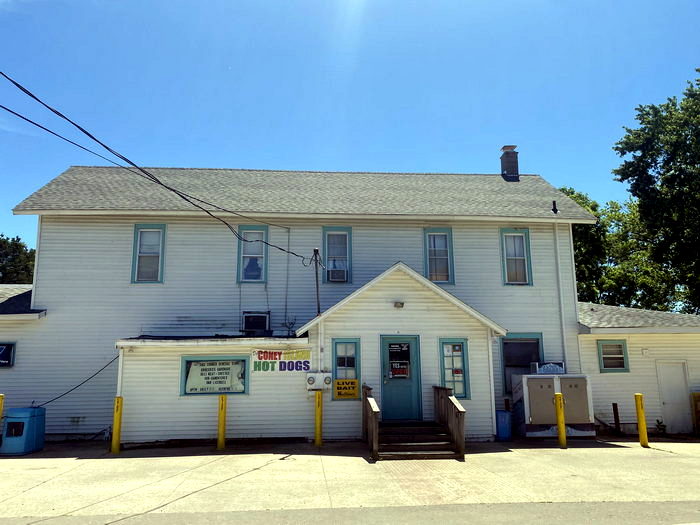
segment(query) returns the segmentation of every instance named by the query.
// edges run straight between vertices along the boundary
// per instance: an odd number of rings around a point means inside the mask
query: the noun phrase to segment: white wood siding
[[[218,395],[180,395],[181,356],[223,356],[250,355],[254,349],[235,347],[228,349],[206,347],[166,348],[137,349],[124,352],[122,383],[122,395],[124,399],[122,436],[123,442],[138,442],[173,439],[214,439],[217,433]],[[306,391],[306,372],[250,372],[248,393],[229,395],[227,405],[227,438],[278,437],[312,437],[314,433],[314,397]],[[264,348],[272,350],[308,349],[308,346],[285,346],[277,348]],[[253,366],[251,358],[249,366]]]
[[[380,339],[382,335],[415,335],[419,336],[423,420],[433,420],[433,385],[440,385],[440,359],[439,338],[465,338],[468,342],[469,374],[471,399],[459,399],[466,409],[465,428],[468,439],[490,438],[494,434],[491,408],[493,404],[488,357],[488,329],[481,323],[402,272],[397,271],[354,299],[323,321],[325,356],[325,367],[332,369],[332,338],[359,338],[361,342],[361,381],[372,387],[374,396],[382,407],[382,380]],[[326,403],[323,432],[329,437],[359,437],[361,433],[361,401],[333,400]],[[395,301],[404,302],[404,308],[398,309],[393,306]]]
[[[611,425],[613,424],[612,403],[618,403],[621,422],[626,425],[626,430],[636,433],[636,417],[634,399],[634,393],[644,393],[646,419],[649,430],[654,431],[656,419],[662,419],[662,410],[659,393],[656,364],[656,360],[673,360],[686,361],[689,391],[700,391],[700,334],[587,334],[579,336],[583,361],[583,373],[588,374],[592,385],[594,411],[597,418]],[[597,346],[597,340],[626,340],[630,372],[608,373],[600,373]]]
[[[234,333],[239,327],[241,310],[272,310],[272,328],[282,330],[286,302],[289,318],[295,318],[297,328],[316,314],[313,271],[291,257],[287,276],[287,257],[273,248],[269,250],[268,284],[236,284],[237,242],[224,226],[204,219],[186,218],[43,217],[39,250],[40,258],[35,286],[35,307],[49,309],[46,319],[12,330],[0,325],[0,338],[18,341],[17,366],[0,371],[0,391],[5,392],[7,406],[23,406],[53,397],[80,382],[116,355],[114,343],[117,339],[144,334],[195,335]],[[321,293],[322,309],[329,307],[399,260],[423,273],[423,227],[452,226],[457,283],[443,287],[512,332],[543,332],[545,357],[553,361],[563,359],[552,224],[530,224],[533,286],[503,286],[499,228],[523,225],[507,223],[427,223],[396,221],[286,222],[291,228],[291,250],[309,256],[314,248],[322,246],[322,225],[337,225],[353,227],[353,283],[323,283]],[[93,433],[111,424],[111,407],[116,385],[116,367],[111,367],[81,388],[47,407],[49,433]],[[167,223],[164,284],[130,284],[134,223]],[[570,359],[577,354],[573,269],[569,257],[569,227],[559,226],[566,328]],[[286,247],[288,230],[270,226],[270,242]],[[501,373],[496,373],[496,403],[501,404]],[[500,370],[500,346],[494,345],[495,366]]]

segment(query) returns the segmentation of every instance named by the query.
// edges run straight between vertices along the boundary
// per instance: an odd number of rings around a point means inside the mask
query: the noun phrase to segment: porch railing
[[[372,394],[372,388],[367,385],[362,385],[362,413],[363,435],[368,444],[371,456],[373,460],[378,460],[379,456],[379,426],[380,410],[378,405]]]
[[[447,387],[433,386],[434,396],[434,409],[435,419],[438,423],[446,426],[455,450],[463,458],[465,451],[465,432],[464,428],[465,416],[465,409],[452,394],[452,389]]]

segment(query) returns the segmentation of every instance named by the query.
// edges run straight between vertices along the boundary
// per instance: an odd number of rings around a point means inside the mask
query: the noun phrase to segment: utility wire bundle
[[[6,79],[22,92],[76,128],[82,133],[128,165],[126,166],[94,151],[57,133],[42,125],[1,104],[0,108],[9,113],[83,150],[154,183],[176,195],[180,198],[209,216],[225,225],[239,241],[251,243],[258,242],[301,259],[302,265],[307,267],[315,262],[316,254],[311,257],[306,257],[290,250],[261,239],[249,240],[239,234],[235,227],[223,218],[215,214],[211,209],[221,212],[229,213],[248,220],[277,227],[288,229],[287,227],[263,221],[220,206],[177,189],[163,182],[152,173],[138,165],[97,138],[87,130],[53,107],[46,103],[22,85],[0,70],[0,75]]]

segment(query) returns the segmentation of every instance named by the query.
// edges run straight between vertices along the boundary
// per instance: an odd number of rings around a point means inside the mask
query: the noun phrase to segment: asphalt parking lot
[[[654,442],[651,449],[642,449],[635,441],[572,441],[569,450],[559,450],[554,442],[505,444],[493,443],[469,444],[466,461],[425,460],[369,462],[363,443],[326,443],[320,450],[307,443],[241,444],[229,443],[225,452],[216,452],[210,444],[176,448],[133,448],[115,456],[108,453],[104,442],[48,444],[44,451],[27,456],[0,458],[0,518],[9,523],[92,523],[135,522],[154,523],[229,522],[253,523],[257,521],[299,523],[333,518],[339,522],[426,521],[425,511],[450,522],[469,515],[469,521],[508,521],[511,517],[541,519],[554,515],[575,523],[598,516],[617,523],[638,513],[638,522],[700,523],[700,440]]]

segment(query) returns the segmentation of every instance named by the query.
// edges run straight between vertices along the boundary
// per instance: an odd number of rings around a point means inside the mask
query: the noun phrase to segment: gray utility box
[[[592,396],[588,376],[579,374],[538,374],[534,375],[513,375],[513,424],[516,435],[527,437],[557,437],[555,408],[553,400],[555,393],[563,393],[567,436],[595,437],[594,414],[592,404]]]

